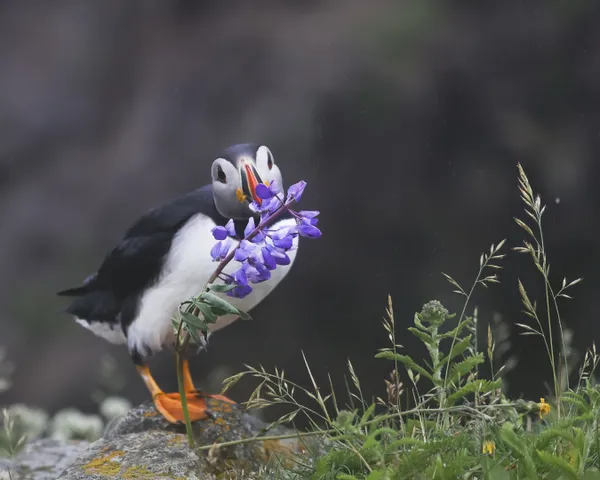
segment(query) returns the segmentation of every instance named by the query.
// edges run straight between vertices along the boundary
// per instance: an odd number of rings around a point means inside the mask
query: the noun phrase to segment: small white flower
[[[132,408],[132,404],[127,400],[123,398],[119,397],[108,397],[101,403],[100,408],[100,412],[108,421],[121,416],[128,412]]]
[[[47,427],[49,418],[47,413],[40,409],[21,404],[15,404],[8,407],[8,413],[10,417],[14,419],[16,425],[22,432],[26,436],[29,441],[40,437]]]
[[[94,441],[101,437],[104,426],[101,417],[97,415],[87,415],[73,408],[69,408],[57,412],[52,421],[51,432],[51,437],[59,440],[66,441],[76,439],[84,439],[90,441]]]

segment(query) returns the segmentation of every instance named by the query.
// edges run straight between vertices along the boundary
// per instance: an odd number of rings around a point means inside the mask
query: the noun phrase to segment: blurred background
[[[463,301],[441,275],[442,270],[469,287],[477,272],[480,252],[507,237],[507,252],[524,237],[512,218],[523,214],[517,188],[517,162],[521,162],[547,207],[545,221],[547,245],[554,279],[585,277],[562,307],[565,323],[573,333],[573,347],[582,354],[600,334],[598,292],[600,286],[598,236],[600,128],[600,4],[595,0],[481,3],[422,0],[255,1],[61,0],[50,2],[5,0],[0,7],[0,342],[15,367],[12,388],[0,396],[0,404],[23,402],[53,411],[68,406],[95,411],[94,391],[111,390],[135,403],[149,398],[124,347],[113,347],[57,312],[66,304],[54,292],[75,285],[95,269],[132,221],[150,208],[210,181],[209,167],[214,157],[229,144],[253,141],[270,145],[288,186],[304,178],[308,183],[301,208],[321,210],[322,239],[304,240],[293,272],[253,314],[252,322],[238,322],[212,337],[208,351],[195,358],[192,368],[199,385],[217,391],[223,378],[243,369],[243,363],[283,368],[289,378],[309,384],[301,355],[304,350],[319,383],[326,386],[328,372],[342,391],[347,359],[351,359],[367,395],[383,395],[390,362],[373,359],[377,349],[388,345],[382,323],[388,292],[393,298],[400,341],[409,353],[421,357],[424,353],[405,330],[425,302],[438,298],[449,310],[461,312]],[[506,379],[510,394],[531,400],[547,394],[549,371],[541,339],[518,336],[514,322],[526,322],[517,290],[517,277],[526,281],[532,297],[542,299],[534,267],[526,256],[510,252],[497,287],[477,290],[471,307],[478,306],[481,327],[500,317],[508,327],[511,352],[518,362]],[[151,364],[161,385],[172,390],[176,386],[173,356],[162,354]],[[230,395],[243,402],[256,384],[242,381]],[[105,374],[110,358],[116,368]]]

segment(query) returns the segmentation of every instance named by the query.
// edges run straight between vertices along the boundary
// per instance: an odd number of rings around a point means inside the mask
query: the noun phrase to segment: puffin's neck
[[[249,219],[245,219],[243,220],[234,220],[234,225],[236,233],[239,238],[244,238],[244,231],[248,223]],[[260,219],[258,216],[254,216],[255,225],[258,225]]]

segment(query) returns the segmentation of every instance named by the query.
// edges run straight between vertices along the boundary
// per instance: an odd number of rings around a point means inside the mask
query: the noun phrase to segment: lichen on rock
[[[266,467],[274,455],[284,460],[305,452],[311,442],[294,438],[278,440],[256,441],[206,449],[201,447],[259,436],[267,426],[264,422],[244,412],[242,407],[213,399],[207,399],[214,417],[193,423],[196,448],[192,450],[188,447],[184,426],[169,424],[159,415],[150,401],[134,408],[126,414],[110,422],[102,438],[95,442],[59,476],[59,480],[98,480],[127,478],[150,479],[173,479],[240,478],[239,473],[244,471],[244,479]],[[282,435],[293,434],[291,430],[276,426],[268,435]],[[316,441],[312,438],[312,444],[316,446]]]

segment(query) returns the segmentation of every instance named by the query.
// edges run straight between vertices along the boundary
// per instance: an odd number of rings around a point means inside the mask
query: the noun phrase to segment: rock
[[[88,449],[89,443],[85,441],[73,441],[65,442],[53,439],[40,439],[28,443],[22,451],[12,460],[0,458],[0,480],[54,480],[80,455]]]
[[[252,478],[252,474],[266,468],[275,455],[280,461],[289,462],[295,454],[304,454],[311,445],[317,446],[314,439],[306,440],[297,438],[251,442],[218,448],[205,448],[213,444],[239,440],[261,435],[267,424],[244,412],[242,407],[213,399],[207,399],[214,417],[194,423],[195,449],[189,449],[184,426],[168,424],[158,413],[151,402],[147,402],[133,409],[123,416],[112,421],[107,427],[102,438],[92,444],[59,476],[59,480],[148,479],[174,479],[237,478]],[[281,427],[277,427],[269,431],[269,436],[294,435],[294,431]]]

